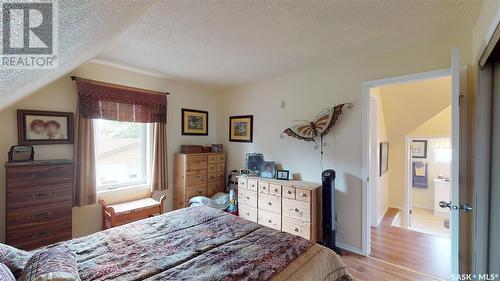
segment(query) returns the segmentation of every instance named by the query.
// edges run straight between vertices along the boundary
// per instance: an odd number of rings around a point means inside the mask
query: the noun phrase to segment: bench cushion
[[[111,205],[107,206],[113,208],[115,212],[117,215],[130,213],[135,212],[142,210],[160,206],[160,202],[157,201],[151,198],[147,198],[143,199],[127,202]]]

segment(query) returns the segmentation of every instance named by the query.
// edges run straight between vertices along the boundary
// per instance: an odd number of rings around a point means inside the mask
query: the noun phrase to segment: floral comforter
[[[296,236],[270,229],[229,214],[206,207],[191,207],[104,231],[85,237],[66,242],[72,251],[77,255],[78,268],[81,280],[221,280],[225,281],[236,280],[269,280],[299,256],[310,248],[314,243]]]

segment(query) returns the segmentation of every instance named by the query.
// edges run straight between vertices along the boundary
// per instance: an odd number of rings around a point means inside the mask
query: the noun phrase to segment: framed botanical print
[[[246,115],[242,116],[230,116],[229,133],[229,141],[236,142],[249,142],[249,143],[253,142],[253,115]]]
[[[427,140],[413,140],[411,146],[411,152],[412,158],[419,158],[426,159],[427,157]]]
[[[18,141],[20,145],[31,145],[54,144],[73,144],[73,112],[67,112],[44,111],[30,110],[17,110],[18,124]]]
[[[191,135],[208,136],[208,112],[199,110],[187,109],[183,108],[181,109],[182,121],[182,135]]]

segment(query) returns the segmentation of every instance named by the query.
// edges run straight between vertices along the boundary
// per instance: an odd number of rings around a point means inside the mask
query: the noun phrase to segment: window
[[[149,183],[149,176],[148,169],[150,166],[150,157],[151,141],[149,125],[144,123],[135,123],[114,121],[98,119],[94,121],[94,130],[96,161],[96,171],[97,191],[100,191],[124,187],[144,185]]]

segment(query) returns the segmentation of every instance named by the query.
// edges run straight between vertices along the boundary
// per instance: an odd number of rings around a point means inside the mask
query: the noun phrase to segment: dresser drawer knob
[[[267,221],[270,223],[272,223],[272,220],[270,219]]]
[[[50,195],[50,193],[40,193],[32,195],[32,198],[41,198],[46,197]]]
[[[278,189],[276,188],[275,187],[274,192],[278,192]]]
[[[245,214],[248,216],[251,214],[248,212]]]
[[[301,193],[302,198],[303,197],[307,197],[307,194],[305,193]]]
[[[248,201],[250,199],[247,195],[246,198]]]
[[[263,185],[262,189],[265,190],[266,189]]]
[[[268,202],[268,205],[272,206],[272,202]]]
[[[287,191],[288,194],[292,194],[292,191],[290,190]]]
[[[297,212],[301,211],[297,208],[294,208],[293,211]]]
[[[42,232],[40,233],[34,234],[33,233],[32,238],[39,238],[46,237],[50,234],[47,232]]]
[[[39,218],[48,217],[53,215],[53,212],[44,212],[42,213],[34,214],[33,213],[32,218],[36,218],[34,219]]]
[[[295,233],[296,232],[299,232],[299,229],[298,228],[294,228]]]

